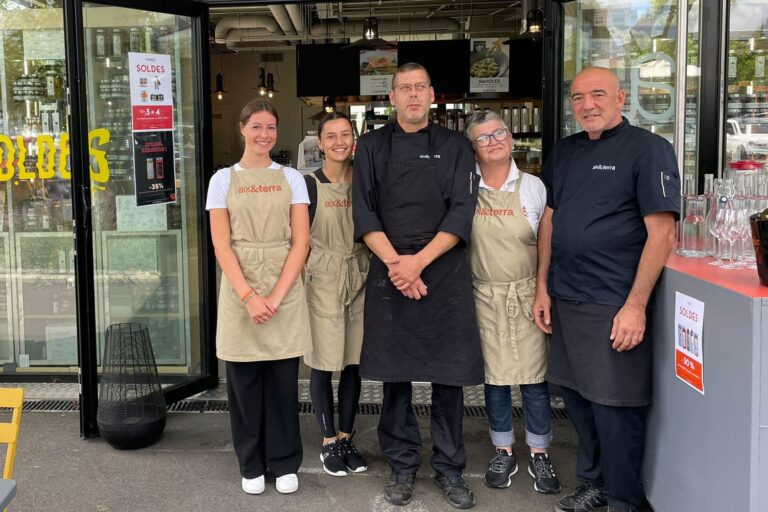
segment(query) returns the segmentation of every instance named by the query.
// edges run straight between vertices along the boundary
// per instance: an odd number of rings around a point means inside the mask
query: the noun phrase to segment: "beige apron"
[[[261,296],[269,294],[277,281],[290,248],[290,206],[292,193],[281,166],[281,169],[256,169],[232,170],[227,202],[231,232],[232,246],[248,284]],[[263,325],[254,324],[240,298],[225,276],[222,275],[218,309],[216,341],[218,357],[223,360],[237,362],[286,359],[303,355],[311,350],[308,313],[302,280],[298,278],[278,309],[276,315]]]
[[[309,308],[313,350],[303,358],[305,362],[311,368],[328,371],[338,371],[351,364],[359,364],[363,333],[364,287],[370,263],[370,254],[364,244],[354,243],[351,210],[351,184],[331,183],[322,183],[312,174],[317,183],[317,207],[311,228],[310,239],[311,250],[307,266],[308,281],[306,286],[307,300]]]
[[[548,341],[545,334],[536,327],[532,316],[537,264],[537,248],[535,235],[521,208],[520,189],[525,175],[521,173],[514,192],[505,192],[481,189],[473,222],[471,243],[468,251],[473,280],[474,294],[485,364],[485,383],[497,385],[542,383],[547,373]]]

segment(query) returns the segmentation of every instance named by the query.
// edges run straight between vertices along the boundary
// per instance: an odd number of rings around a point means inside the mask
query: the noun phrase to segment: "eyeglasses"
[[[474,141],[478,147],[485,147],[489,145],[491,141],[491,137],[497,141],[502,142],[509,136],[509,130],[504,128],[498,128],[490,134],[485,134],[477,137]]]
[[[399,84],[393,87],[393,89],[402,94],[410,94],[414,89],[417,93],[421,93],[427,90],[431,85],[425,82],[419,82],[421,83],[409,84]]]

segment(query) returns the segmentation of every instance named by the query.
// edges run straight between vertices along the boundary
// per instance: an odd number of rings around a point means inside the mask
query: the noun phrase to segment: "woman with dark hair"
[[[276,489],[283,494],[298,490],[297,472],[303,457],[298,415],[298,358],[311,350],[308,308],[300,275],[309,250],[308,200],[306,186],[297,170],[277,164],[271,160],[270,153],[277,141],[278,116],[272,104],[254,99],[242,109],[238,126],[245,146],[242,157],[234,166],[217,171],[211,179],[206,207],[210,212],[212,238],[217,260],[223,272],[219,297],[216,340],[217,356],[226,362],[227,387],[233,443],[242,475],[241,488],[248,494],[260,494],[265,490],[264,475],[267,468],[276,476]]]
[[[351,210],[352,152],[355,144],[351,120],[344,114],[333,111],[320,122],[318,133],[318,146],[324,157],[324,166],[305,177],[310,199],[310,255],[307,264],[307,299],[309,307],[313,347],[312,352],[304,356],[305,363],[311,367],[310,389],[313,406],[323,434],[323,443],[320,456],[325,472],[333,476],[346,476],[349,472],[361,472],[367,469],[367,462],[357,451],[352,439],[353,426],[361,388],[359,362],[362,343],[364,290],[371,255],[364,244],[354,243]],[[334,426],[332,376],[332,371],[341,371],[338,389],[339,431]]]

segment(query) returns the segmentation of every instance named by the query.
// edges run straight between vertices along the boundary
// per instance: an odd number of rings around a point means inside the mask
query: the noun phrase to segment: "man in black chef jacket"
[[[541,330],[552,333],[548,380],[561,386],[567,412],[579,435],[577,474],[582,484],[576,492],[561,499],[554,510],[562,512],[581,512],[605,507],[618,512],[636,511],[645,500],[640,471],[644,448],[647,408],[651,400],[651,343],[646,332],[646,308],[652,291],[674,244],[675,221],[679,214],[679,177],[677,161],[671,144],[660,136],[633,126],[620,113],[626,97],[615,74],[606,68],[586,68],[573,79],[570,94],[573,116],[584,130],[557,142],[541,173],[547,189],[547,204],[538,233],[538,275],[534,317]]]
[[[418,63],[400,65],[393,78],[390,100],[397,112],[397,121],[367,134],[358,141],[354,159],[353,214],[356,241],[363,240],[374,253],[366,286],[364,336],[360,367],[362,378],[383,381],[383,403],[378,430],[382,451],[392,468],[392,479],[384,490],[387,502],[405,506],[412,498],[416,472],[420,465],[420,431],[411,405],[413,381],[432,382],[431,430],[433,439],[432,465],[436,482],[454,508],[471,508],[475,497],[461,476],[467,460],[463,439],[463,386],[482,384],[484,370],[469,269],[464,256],[464,247],[469,240],[478,189],[472,148],[468,140],[460,134],[429,122],[429,108],[435,97],[428,72]]]

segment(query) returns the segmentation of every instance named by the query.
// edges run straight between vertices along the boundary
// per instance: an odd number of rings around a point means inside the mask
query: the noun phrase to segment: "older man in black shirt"
[[[589,68],[575,76],[569,93],[574,116],[584,131],[561,140],[554,148],[541,174],[547,189],[547,207],[540,224],[538,241],[539,263],[534,315],[541,330],[552,333],[548,379],[561,386],[567,410],[580,438],[576,472],[583,484],[574,494],[562,498],[555,509],[561,512],[580,512],[608,506],[611,511],[635,511],[645,501],[640,472],[645,439],[646,410],[651,398],[651,340],[644,340],[647,302],[674,243],[675,221],[679,214],[679,174],[672,146],[661,137],[631,125],[620,115],[625,97],[615,74],[604,68]]]
[[[400,67],[394,75],[390,100],[397,110],[397,121],[359,138],[354,161],[353,212],[356,239],[365,241],[373,253],[366,289],[364,336],[360,369],[361,377],[384,382],[383,406],[378,429],[382,451],[392,468],[392,479],[385,489],[386,500],[400,506],[411,501],[416,473],[420,464],[420,433],[411,405],[412,381],[432,382],[432,407],[431,424],[435,481],[454,508],[471,508],[475,498],[461,476],[467,462],[462,430],[463,386],[483,383],[483,362],[469,270],[464,254],[464,246],[469,239],[476,201],[477,181],[472,147],[461,134],[429,123],[428,112],[435,95],[427,72],[422,66],[411,62]]]

